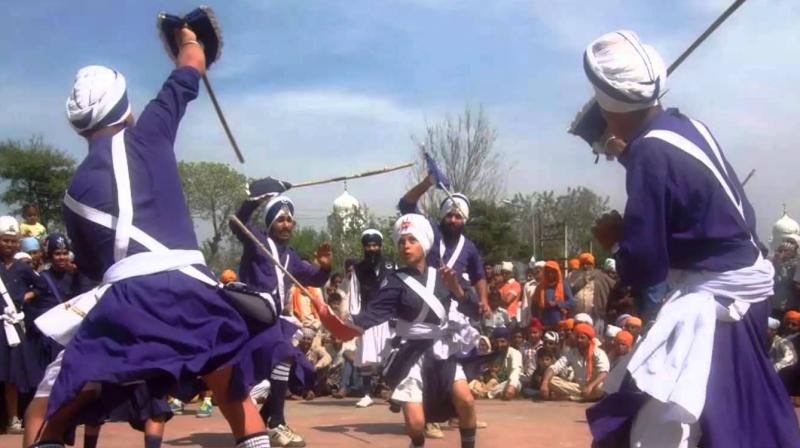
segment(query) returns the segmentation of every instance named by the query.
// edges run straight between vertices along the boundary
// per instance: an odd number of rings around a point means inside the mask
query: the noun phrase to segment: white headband
[[[0,235],[18,236],[19,232],[19,223],[14,217],[10,216],[0,216]]]

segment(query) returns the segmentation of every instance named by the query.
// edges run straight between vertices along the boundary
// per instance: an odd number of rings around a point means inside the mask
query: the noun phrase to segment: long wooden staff
[[[304,187],[324,184],[344,181],[354,179],[378,175],[403,169],[413,166],[416,162],[407,163],[391,167],[387,167],[382,169],[372,170],[357,174],[332,178],[323,180],[317,180],[298,183],[293,183],[292,188]]]

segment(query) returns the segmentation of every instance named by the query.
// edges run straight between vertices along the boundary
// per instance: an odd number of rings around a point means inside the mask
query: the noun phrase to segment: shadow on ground
[[[163,441],[164,445],[171,446],[199,446],[203,448],[219,448],[232,446],[235,442],[230,433],[195,433],[184,437]]]

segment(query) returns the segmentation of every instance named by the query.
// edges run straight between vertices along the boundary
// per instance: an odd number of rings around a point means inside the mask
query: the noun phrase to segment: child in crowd
[[[634,338],[634,342],[638,341],[640,336],[642,332],[642,321],[639,317],[633,316],[629,316],[625,321],[623,328],[625,330],[632,334]]]
[[[510,324],[510,320],[509,315],[506,309],[502,307],[502,302],[499,293],[496,289],[492,288],[488,297],[491,310],[491,314],[483,319],[483,334],[491,334],[495,328],[506,327]]]
[[[632,350],[634,343],[634,337],[629,331],[622,330],[616,335],[611,346],[606,348],[608,354],[610,359],[611,367],[612,369],[619,362],[621,358],[627,355]]]
[[[505,401],[510,400],[517,396],[521,391],[522,355],[518,350],[510,346],[511,331],[503,326],[495,329],[492,335],[495,351],[500,353],[497,363],[501,366],[496,378],[499,382],[488,394],[488,398],[492,399],[499,397]]]
[[[511,332],[511,338],[509,342],[509,345],[516,350],[521,351],[524,343],[526,342],[525,333],[521,327],[515,326]]]
[[[543,348],[537,352],[536,369],[530,378],[528,385],[529,389],[537,392],[541,387],[542,381],[544,376],[544,372],[556,362],[556,352],[547,348]]]
[[[480,355],[484,355],[490,353],[491,351],[491,343],[490,339],[486,336],[481,336],[479,339],[477,347],[478,351]]]
[[[537,352],[544,346],[542,339],[543,326],[538,318],[532,318],[528,327],[528,339],[523,344],[521,350],[523,357],[523,371],[521,377],[523,385],[528,384],[536,369],[537,363]]]
[[[31,204],[26,204],[23,208],[22,213],[24,221],[20,225],[20,237],[33,237],[40,240],[46,236],[46,229],[39,221],[39,212],[37,207]]]
[[[29,255],[31,259],[31,266],[35,271],[40,272],[45,268],[44,265],[43,254],[41,248],[40,241],[34,237],[25,237],[20,240],[20,251]]]

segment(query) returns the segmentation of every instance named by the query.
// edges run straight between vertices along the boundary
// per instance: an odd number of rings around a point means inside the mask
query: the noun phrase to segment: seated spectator
[[[44,269],[44,263],[42,250],[38,239],[34,237],[25,237],[20,240],[20,253],[25,253],[30,256],[31,260],[30,264],[35,271],[39,272]]]
[[[523,371],[521,377],[521,382],[525,385],[530,383],[530,380],[536,369],[537,363],[537,352],[544,346],[542,339],[543,326],[537,318],[532,318],[528,330],[528,339],[523,344],[520,350],[523,356]]]
[[[500,368],[497,375],[498,384],[488,393],[488,397],[492,399],[498,397],[505,401],[513,399],[521,390],[521,385],[520,378],[522,371],[522,354],[517,350],[510,346],[511,331],[506,328],[502,327],[495,329],[492,336],[495,350],[500,353],[498,361]]]
[[[338,294],[342,297],[346,297],[347,293],[342,289],[343,281],[343,276],[339,273],[333,273],[330,277],[328,282],[324,288],[325,296],[324,296],[326,300],[329,300],[332,294]]]
[[[615,338],[619,332],[623,331],[622,328],[615,325],[607,325],[604,336],[603,348],[608,352],[614,348],[615,342]]]
[[[574,301],[570,287],[567,283],[563,281],[560,268],[557,262],[553,261],[547,261],[545,265],[543,273],[543,281],[538,285],[534,295],[535,297],[535,306],[539,311],[539,317],[545,328],[551,328],[556,326],[563,316],[567,315],[574,305]]]
[[[332,362],[332,358],[328,351],[320,345],[315,346],[313,343],[317,333],[312,329],[307,327],[302,329],[302,338],[298,346],[299,349],[306,353],[306,357],[314,367],[316,375],[316,380],[314,386],[309,390],[305,392],[304,398],[307,400],[313,400],[316,396],[320,396],[327,393],[328,374],[329,368]]]
[[[473,380],[468,384],[473,397],[477,399],[482,398],[489,398],[489,393],[497,387],[498,383],[498,374],[501,368],[500,364],[494,363],[489,366],[489,367],[480,377]]]
[[[769,356],[776,371],[780,371],[785,368],[797,364],[797,354],[792,343],[788,340],[778,336],[778,331],[780,327],[780,321],[771,317],[768,320],[768,332]]]
[[[536,368],[534,372],[531,376],[528,385],[529,388],[536,391],[538,397],[538,391],[540,390],[545,372],[555,363],[557,357],[555,351],[545,348],[543,348],[537,352]]]
[[[566,319],[558,323],[559,336],[561,343],[562,350],[561,353],[562,355],[572,348],[575,347],[575,336],[573,332],[573,329],[575,325],[575,321],[571,318],[572,319]]]
[[[26,204],[23,208],[22,213],[23,217],[23,221],[20,225],[20,237],[32,237],[41,240],[45,237],[47,232],[45,227],[39,222],[39,212],[37,206],[30,204]]]
[[[356,378],[361,379],[356,373],[354,365],[356,346],[353,340],[346,342],[327,334],[323,338],[323,346],[331,358],[331,364],[328,373],[327,384],[327,392],[331,394],[334,398],[343,398],[361,389],[360,381],[356,383]]]
[[[633,316],[629,316],[625,321],[623,328],[634,336],[634,342],[638,341],[642,331],[642,321],[639,317]]]
[[[617,364],[620,359],[628,354],[632,350],[634,343],[634,336],[629,332],[624,330],[619,332],[618,332],[614,339],[612,348],[607,348],[612,368]]]
[[[347,314],[347,310],[344,306],[344,298],[338,293],[333,293],[328,296],[327,302],[333,312],[338,316],[343,319],[345,319]]]
[[[292,312],[295,318],[299,320],[303,328],[309,328],[317,332],[321,327],[321,323],[318,315],[311,303],[311,298],[307,297],[295,284],[290,288],[290,295],[292,302]],[[321,291],[319,288],[309,287],[307,289],[309,293],[321,298]]]
[[[478,348],[478,352],[480,355],[484,355],[490,353],[491,351],[491,343],[490,339],[486,336],[480,336],[477,347]]]
[[[793,401],[795,407],[800,407],[800,362],[779,371],[779,375]],[[792,310],[785,312],[783,323],[783,329],[782,336],[791,343],[796,353],[800,352],[800,312]]]
[[[602,386],[610,368],[607,354],[601,349],[594,346],[595,333],[591,326],[582,323],[575,325],[574,330],[576,337],[576,346],[568,351],[566,355],[562,356],[545,372],[540,389],[540,394],[543,399],[552,399],[559,400],[568,399],[574,401],[593,401],[598,399],[603,395]],[[565,380],[559,376],[567,367],[571,367],[575,374],[574,382]]]
[[[511,338],[508,344],[519,351],[521,351],[524,343],[526,342],[525,333],[522,328],[518,326],[514,326],[511,331]]]

